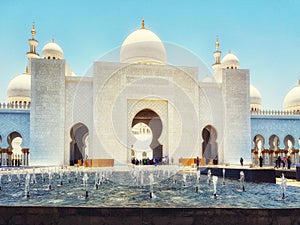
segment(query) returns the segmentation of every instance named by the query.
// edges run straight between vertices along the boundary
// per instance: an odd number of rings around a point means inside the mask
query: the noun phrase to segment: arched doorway
[[[278,151],[277,150],[279,149],[280,141],[278,136],[274,134],[270,136],[269,141],[270,150]]]
[[[254,165],[258,165],[259,161],[259,158],[262,157],[262,156],[264,149],[265,140],[263,136],[259,134],[258,134],[254,136],[253,141],[254,145],[254,149],[252,159],[252,161]]]
[[[13,132],[11,132],[7,137],[8,149],[6,157],[7,157],[7,161],[6,164],[10,166],[13,166],[20,165],[22,157],[22,148],[21,146],[22,142],[22,138],[21,134],[15,131]]]
[[[217,137],[217,133],[216,129],[212,126],[211,125],[207,125],[202,131],[202,136],[203,140],[202,145],[202,158],[203,156],[206,160],[206,163],[209,163],[212,159],[214,164],[218,164],[218,145],[216,141]]]
[[[287,135],[284,139],[284,146],[285,144],[284,150],[288,150],[287,151],[286,155],[288,156],[291,155],[293,148],[294,150],[295,141],[294,137],[291,135]]]
[[[263,153],[262,152],[264,149],[265,140],[263,136],[259,134],[258,134],[254,137],[253,141],[254,143],[254,147],[255,151],[259,152],[258,153],[258,157],[259,156]]]
[[[152,140],[150,144],[150,148],[152,151],[152,157],[161,162],[163,154],[163,147],[159,142],[159,140],[158,140],[161,135],[162,131],[162,122],[160,118],[157,113],[150,109],[143,109],[137,113],[133,119],[131,126],[131,128],[133,128],[138,124],[143,124],[147,125],[147,127],[145,125],[142,129],[142,131],[147,132],[144,134],[152,134]],[[147,130],[148,126],[151,130],[152,131]],[[148,158],[151,158],[151,154],[150,157]],[[142,155],[141,160],[143,157]]]
[[[88,148],[87,150],[88,140],[89,131],[87,127],[87,126],[82,123],[77,123],[71,128],[70,133],[71,139],[72,139],[70,143],[70,165],[73,165],[78,163],[78,160],[82,160],[87,158],[88,156]]]
[[[277,158],[277,156],[279,152],[280,148],[279,149],[280,141],[280,140],[278,136],[274,134],[270,136],[269,141],[269,165],[273,165],[273,163]]]

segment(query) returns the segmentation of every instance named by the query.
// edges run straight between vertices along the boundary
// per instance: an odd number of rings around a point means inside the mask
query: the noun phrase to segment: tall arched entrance
[[[151,130],[152,136],[152,140],[150,144],[150,148],[152,149],[152,156],[159,161],[163,160],[162,159],[163,153],[163,147],[159,142],[159,140],[158,140],[161,135],[162,131],[162,122],[160,118],[157,113],[150,109],[144,109],[140,111],[134,116],[131,126],[132,128],[136,126],[134,125],[140,124],[144,124],[148,126]],[[143,157],[145,157],[145,153],[143,153]],[[133,151],[136,149],[132,149]]]
[[[207,125],[202,131],[202,136],[203,140],[202,145],[202,158],[203,156],[206,160],[206,163],[209,163],[212,159],[214,164],[218,164],[218,145],[216,141],[217,137],[217,133],[216,129],[212,126],[211,125]]]
[[[78,163],[78,160],[86,159],[88,156],[87,147],[88,143],[87,138],[88,140],[89,131],[87,127],[87,126],[82,123],[77,123],[71,128],[70,133],[71,139],[72,139],[70,143],[70,165],[73,165]]]

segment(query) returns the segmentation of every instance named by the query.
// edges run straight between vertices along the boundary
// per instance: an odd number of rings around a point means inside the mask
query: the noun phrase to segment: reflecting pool
[[[0,192],[1,196],[0,201],[0,205],[23,206],[27,205],[36,206],[72,206],[83,207],[87,206],[96,207],[185,207],[235,208],[300,208],[300,188],[291,186],[287,183],[285,189],[285,199],[282,198],[283,189],[280,184],[259,183],[244,182],[244,192],[240,180],[222,179],[222,177],[214,178],[216,190],[212,181],[195,169],[185,170],[176,166],[134,166],[136,167],[93,168],[75,167],[53,168],[54,167],[44,168],[14,169],[10,170],[2,168],[0,172],[1,188]]]

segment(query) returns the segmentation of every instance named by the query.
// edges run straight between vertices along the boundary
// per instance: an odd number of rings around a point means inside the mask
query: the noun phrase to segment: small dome
[[[230,52],[224,56],[221,62],[221,67],[227,69],[238,69],[239,61],[239,60],[235,54],[234,56],[234,54]]]
[[[125,40],[122,45],[120,52],[120,59],[121,63],[132,63],[153,64],[166,64],[166,51],[164,46],[162,42],[156,34],[144,27],[144,23],[142,23],[142,27],[129,35]]]
[[[250,85],[250,106],[251,110],[260,110],[261,108],[262,101],[262,97],[260,93],[256,87],[252,85]]]
[[[17,76],[12,79],[9,84],[7,90],[7,101],[10,103],[14,103],[16,102],[21,103],[19,102],[25,103],[26,101],[26,103],[30,102],[31,84],[31,76],[28,74],[24,73],[22,74]]]
[[[300,81],[299,79],[299,84],[290,90],[285,97],[284,102],[284,110],[294,111],[295,110],[300,110]]]
[[[63,51],[61,47],[56,43],[55,43],[53,39],[52,42],[47,43],[43,48],[42,51],[43,58],[50,59],[63,59]]]

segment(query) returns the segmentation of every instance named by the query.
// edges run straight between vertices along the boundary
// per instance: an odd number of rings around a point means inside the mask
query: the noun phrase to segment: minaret
[[[213,67],[215,74],[217,71],[220,67],[221,63],[220,64],[221,51],[219,51],[219,46],[218,37],[217,35],[215,45],[216,49],[213,55],[214,55],[215,62],[214,63],[212,66],[212,69]]]
[[[30,48],[30,51],[26,53],[28,60],[32,58],[39,58],[39,54],[36,52],[36,48],[38,44],[38,42],[34,37],[36,33],[35,26],[34,28],[34,24],[33,22],[31,31],[32,37],[32,38],[28,40]]]

